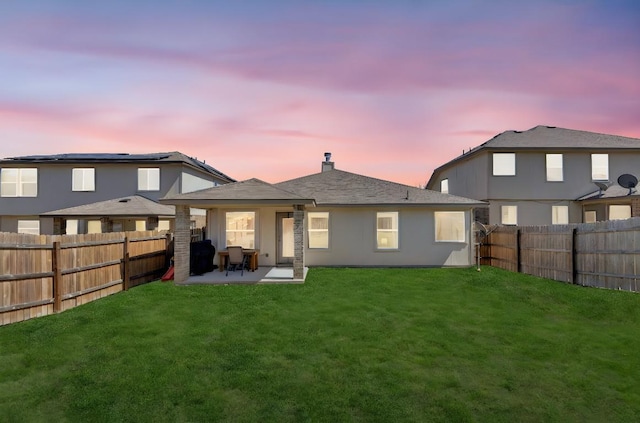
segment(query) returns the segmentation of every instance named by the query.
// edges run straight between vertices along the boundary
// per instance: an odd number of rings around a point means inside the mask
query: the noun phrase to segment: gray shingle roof
[[[614,184],[604,191],[597,190],[581,197],[577,198],[577,201],[591,200],[621,198],[630,196],[635,197],[640,196],[640,194],[636,188],[634,188],[630,191],[628,188],[624,188],[617,184]]]
[[[315,199],[317,205],[454,205],[484,205],[484,202],[423,189],[334,169],[327,171],[275,184],[276,187]]]
[[[609,150],[614,149],[640,149],[640,139],[561,128],[544,126],[537,126],[526,131],[505,131],[475,148],[506,148],[549,149],[605,149]]]
[[[492,150],[503,151],[532,150],[558,151],[567,150],[614,150],[618,149],[625,150],[640,150],[640,139],[569,129],[540,125],[525,131],[516,131],[512,130],[503,132],[465,153],[436,168],[428,181],[427,186],[431,186],[441,171],[445,170],[459,161],[464,160],[482,151]]]
[[[279,204],[309,204],[313,203],[313,199],[308,196],[300,195],[285,190],[276,186],[255,178],[247,180],[223,185],[197,191],[186,193],[166,196],[159,201],[168,204],[185,204],[192,203],[207,204],[205,203],[217,204],[264,203]]]
[[[162,152],[160,153],[139,154],[117,153],[79,153],[44,155],[34,155],[13,157],[0,160],[0,164],[5,163],[130,163],[157,164],[158,162],[175,163],[184,163],[198,169],[211,174],[230,183],[236,181],[208,164],[179,152]]]
[[[79,206],[51,211],[40,214],[43,216],[141,216],[175,216],[175,207],[158,203],[141,196],[134,195],[110,200],[87,204]]]

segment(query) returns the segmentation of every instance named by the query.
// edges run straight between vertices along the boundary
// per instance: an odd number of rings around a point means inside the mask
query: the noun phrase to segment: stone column
[[[190,272],[190,207],[185,205],[177,205],[176,208],[174,243],[174,282],[183,282],[188,279]]]
[[[294,222],[294,249],[293,272],[293,279],[304,279],[304,268],[305,264],[304,255],[304,205],[294,205],[294,210],[293,214]]]

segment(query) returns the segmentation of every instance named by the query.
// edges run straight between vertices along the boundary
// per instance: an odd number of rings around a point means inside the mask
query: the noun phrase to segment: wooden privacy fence
[[[610,221],[587,224],[520,227],[506,226],[492,227],[480,250],[481,263],[509,270],[580,285],[640,292],[640,217],[624,220]]]
[[[159,278],[166,268],[167,235],[160,235],[155,231],[75,235],[32,235],[8,233],[0,233],[0,325],[12,323],[62,311]]]

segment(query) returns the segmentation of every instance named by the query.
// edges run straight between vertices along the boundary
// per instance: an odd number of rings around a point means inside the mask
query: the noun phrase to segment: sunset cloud
[[[303,3],[286,1],[218,2],[92,2],[35,1],[0,3],[0,67],[3,71],[0,87],[0,156],[92,151],[147,152],[177,150],[205,160],[236,179],[255,177],[274,182],[318,171],[323,151],[332,151],[338,168],[414,185],[425,182],[434,167],[508,129],[525,130],[540,124],[640,137],[640,30],[640,6],[631,1],[443,2],[374,2],[365,6],[356,2]],[[234,152],[239,144],[245,152],[242,162],[234,159]]]

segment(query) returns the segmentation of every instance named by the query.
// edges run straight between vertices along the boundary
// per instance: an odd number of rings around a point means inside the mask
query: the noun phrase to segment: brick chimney
[[[324,152],[325,159],[326,160],[322,162],[322,166],[321,171],[324,172],[332,170],[334,170],[334,162],[330,161],[331,159],[331,153],[329,152]]]

